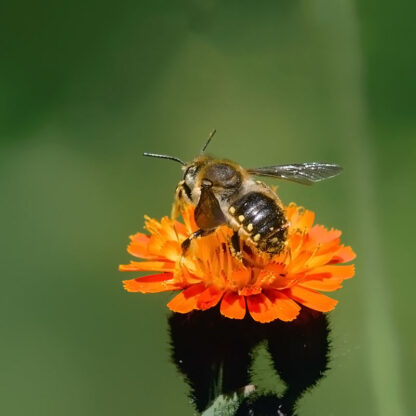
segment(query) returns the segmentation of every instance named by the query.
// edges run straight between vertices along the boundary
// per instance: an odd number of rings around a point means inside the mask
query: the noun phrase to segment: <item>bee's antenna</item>
[[[165,155],[150,153],[145,152],[144,154],[143,152],[143,156],[153,157],[158,158],[172,160],[177,162],[183,165],[186,165],[186,163],[180,159],[176,157]]]
[[[205,151],[211,140],[215,134],[216,133],[216,129],[215,129],[210,132],[212,133],[210,133],[208,138],[201,151],[201,153],[202,155]]]

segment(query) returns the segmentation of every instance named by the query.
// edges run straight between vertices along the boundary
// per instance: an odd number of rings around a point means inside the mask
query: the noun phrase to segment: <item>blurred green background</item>
[[[195,156],[212,127],[218,130],[209,152],[251,166],[315,160],[339,162],[345,169],[343,176],[310,188],[288,183],[279,184],[279,193],[284,202],[294,201],[317,212],[317,222],[343,229],[343,240],[358,252],[356,277],[334,296],[341,301],[331,316],[333,348],[330,375],[299,402],[299,415],[377,415],[396,416],[416,414],[415,384],[416,352],[413,300],[416,283],[414,275],[414,161],[416,157],[416,59],[415,2],[324,0],[225,1],[215,0],[84,2],[22,1],[1,3],[0,12],[0,166],[2,238],[1,342],[0,409],[1,415],[190,415],[194,412],[186,396],[187,387],[170,362],[165,305],[172,294],[141,295],[124,293],[120,280],[131,276],[117,272],[117,265],[130,259],[125,250],[129,235],[142,229],[143,214],[159,217],[169,212],[175,186],[181,175],[177,164],[139,157],[143,151],[172,154],[188,160]]]

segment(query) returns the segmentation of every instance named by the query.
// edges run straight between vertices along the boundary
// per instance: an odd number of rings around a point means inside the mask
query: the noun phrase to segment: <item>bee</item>
[[[182,242],[182,247],[184,254],[189,247],[193,239],[206,236],[214,232],[216,228],[222,225],[227,225],[234,231],[231,241],[233,251],[237,256],[241,256],[241,240],[248,241],[260,251],[269,255],[274,255],[283,251],[286,244],[289,223],[285,215],[283,204],[273,189],[263,182],[255,179],[255,176],[271,177],[309,185],[338,175],[343,169],[338,165],[331,163],[310,162],[270,166],[266,167],[247,169],[232,161],[225,159],[217,159],[203,154],[215,133],[215,129],[210,134],[199,155],[188,164],[176,157],[151,153],[144,153],[145,156],[167,159],[180,163],[184,172],[183,179],[177,184],[172,211],[172,217],[177,217],[182,209],[187,203],[195,206],[194,217],[199,229]]]

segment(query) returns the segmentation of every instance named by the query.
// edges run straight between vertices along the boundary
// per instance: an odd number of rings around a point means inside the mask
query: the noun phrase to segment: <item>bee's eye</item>
[[[184,174],[184,178],[185,180],[190,177],[194,177],[196,172],[196,166],[194,165],[190,165],[186,170]]]
[[[188,188],[193,189],[193,188],[195,184],[195,180],[197,173],[199,169],[199,166],[194,165],[190,165],[186,170],[184,175],[184,179],[185,183],[188,187]]]

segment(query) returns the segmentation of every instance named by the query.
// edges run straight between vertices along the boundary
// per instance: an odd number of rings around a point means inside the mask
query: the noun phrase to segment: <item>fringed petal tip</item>
[[[295,320],[301,309],[299,305],[291,299],[282,293],[274,290],[272,291],[265,291],[265,293],[251,296],[247,298],[247,304],[250,314],[254,320],[263,323],[271,322],[277,319],[288,322]]]
[[[355,259],[356,258],[356,254],[352,249],[350,246],[344,246],[342,244],[339,250],[330,261],[331,264],[343,263],[347,263]]]

